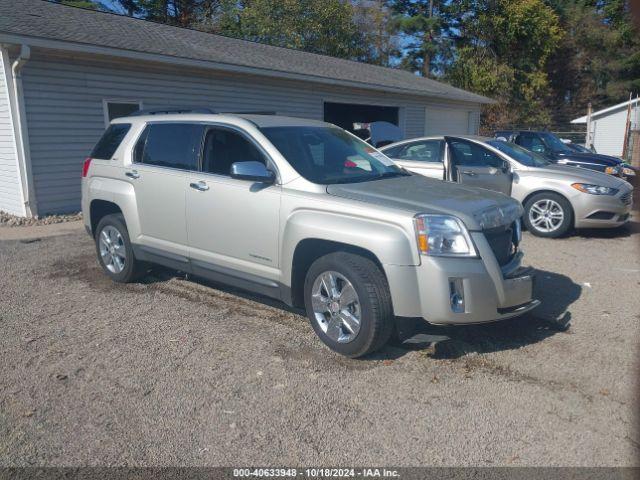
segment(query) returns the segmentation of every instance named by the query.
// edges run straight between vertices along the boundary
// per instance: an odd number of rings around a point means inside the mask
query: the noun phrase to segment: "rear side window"
[[[202,139],[205,126],[196,124],[168,123],[148,125],[136,144],[134,152],[134,162],[139,163],[188,170],[197,170]]]
[[[111,159],[124,138],[131,128],[131,124],[121,123],[110,125],[105,132],[92,151],[90,157],[98,159]]]

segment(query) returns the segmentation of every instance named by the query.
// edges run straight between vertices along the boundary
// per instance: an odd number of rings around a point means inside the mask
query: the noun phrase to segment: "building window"
[[[142,109],[142,101],[118,100],[104,100],[103,105],[105,124],[107,125],[114,119],[127,116],[137,111]]]

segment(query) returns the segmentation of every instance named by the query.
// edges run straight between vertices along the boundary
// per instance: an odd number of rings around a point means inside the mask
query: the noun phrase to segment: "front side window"
[[[423,162],[438,163],[442,162],[442,158],[444,150],[444,140],[426,140],[424,141],[414,142],[396,147],[391,151],[385,150],[385,153],[391,157],[399,160],[403,160]]]
[[[261,129],[263,133],[299,174],[309,181],[320,184],[351,183],[374,180],[387,177],[408,175],[385,155],[378,152],[365,142],[336,127],[317,127],[266,127]]]
[[[469,142],[455,141],[450,141],[451,151],[454,163],[459,166],[476,167],[488,167],[501,168],[504,166],[504,162],[499,156],[477,144]]]
[[[131,124],[125,123],[117,123],[109,126],[101,138],[96,145],[91,153],[90,158],[110,160],[126,135],[129,131],[131,127]]]
[[[242,135],[229,129],[216,128],[212,128],[207,131],[204,144],[202,170],[204,172],[222,175],[230,175],[231,165],[236,162],[258,161],[266,165],[265,158],[255,145]]]
[[[571,153],[571,149],[559,138],[555,135],[551,133],[541,133],[540,135],[549,147],[550,147],[552,151],[556,152],[560,152]]]
[[[200,149],[205,126],[197,124],[169,123],[149,124],[136,144],[134,151],[134,161],[138,163],[187,170],[197,170]]]
[[[528,150],[539,153],[543,153],[546,151],[546,147],[541,138],[536,135],[532,134],[520,134],[517,138],[517,143]]]

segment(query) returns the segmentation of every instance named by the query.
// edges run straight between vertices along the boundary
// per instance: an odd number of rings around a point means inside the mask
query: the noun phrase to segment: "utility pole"
[[[623,160],[626,160],[628,147],[629,134],[631,118],[632,98],[632,91],[629,95],[629,100],[625,125],[623,145],[623,151],[622,156]]]
[[[590,149],[592,148],[591,127],[592,105],[591,101],[588,104],[587,122],[585,144],[586,148]]]

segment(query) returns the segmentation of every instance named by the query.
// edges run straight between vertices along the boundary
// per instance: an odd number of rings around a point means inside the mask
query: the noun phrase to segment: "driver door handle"
[[[203,181],[198,181],[200,182],[196,182],[190,183],[190,187],[196,190],[201,191],[205,191],[209,190],[210,187]]]
[[[476,176],[477,174],[475,172],[471,171],[461,171],[462,174],[470,176]]]
[[[125,172],[125,175],[130,178],[134,179],[138,179],[140,176],[140,174],[135,170],[131,170],[133,171],[129,171]]]

